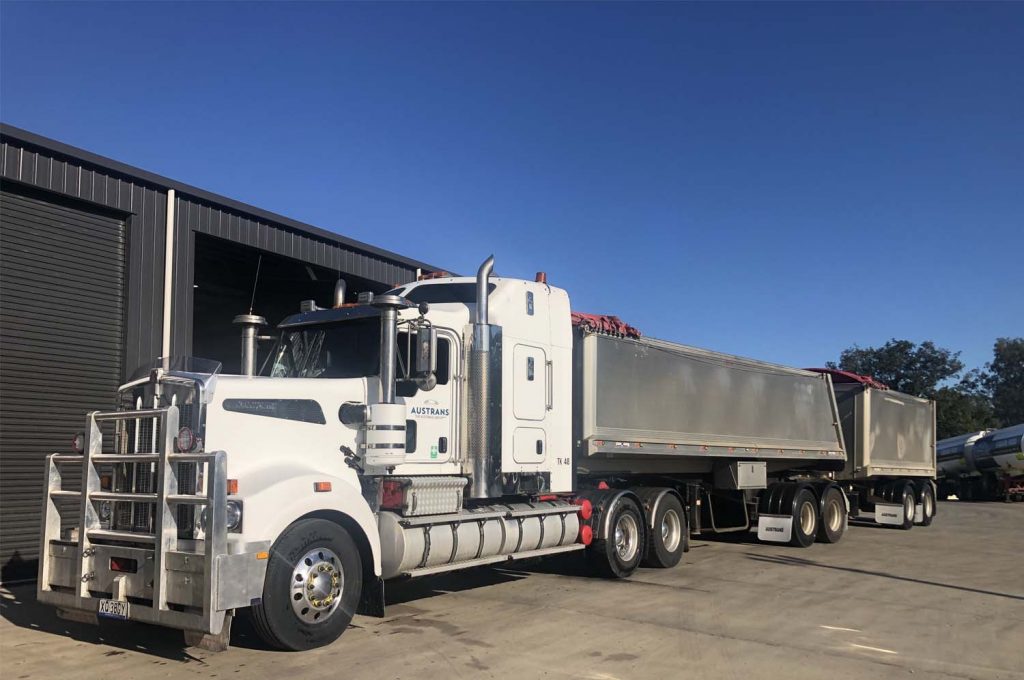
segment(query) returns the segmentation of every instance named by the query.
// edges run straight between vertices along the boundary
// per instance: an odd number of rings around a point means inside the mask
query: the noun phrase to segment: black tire
[[[830,486],[825,489],[820,505],[821,510],[817,540],[826,543],[837,543],[844,535],[847,524],[847,507],[843,492],[837,486]]]
[[[646,538],[645,526],[642,513],[635,501],[628,497],[620,497],[609,510],[609,536],[594,541],[587,550],[587,556],[593,568],[600,574],[609,578],[624,578],[629,576],[639,565],[643,556]],[[617,542],[617,530],[622,532]]]
[[[267,644],[277,648],[294,651],[306,650],[330,644],[346,630],[356,611],[361,594],[362,570],[358,548],[347,531],[333,522],[321,519],[298,520],[287,528],[271,548],[261,603],[252,608],[253,620],[257,632]]]
[[[921,526],[930,526],[936,513],[936,504],[934,488],[932,484],[926,481],[920,488],[919,499],[923,507]]]
[[[652,519],[653,528],[648,528],[647,548],[642,563],[645,567],[658,568],[671,568],[679,563],[686,548],[688,533],[686,517],[681,503],[675,493],[666,493],[660,497]]]
[[[890,497],[892,503],[901,505],[903,509],[903,521],[901,525],[893,525],[903,530],[909,530],[914,526],[914,522],[916,510],[916,499],[913,484],[906,481],[898,481],[892,483]]]
[[[814,543],[817,535],[820,522],[818,503],[812,491],[807,488],[800,488],[791,495],[792,500],[784,506],[791,514],[793,521],[790,544],[797,547],[808,547]]]

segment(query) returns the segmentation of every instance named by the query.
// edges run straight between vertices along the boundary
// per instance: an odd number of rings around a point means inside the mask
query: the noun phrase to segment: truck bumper
[[[48,574],[41,574],[37,594],[39,601],[68,611],[96,615],[101,600],[107,599],[130,603],[128,620],[212,634],[220,633],[227,611],[255,604],[261,598],[270,544],[255,546],[258,550],[234,554],[216,555],[211,570],[206,568],[207,557],[202,553],[170,551],[166,552],[163,579],[168,608],[154,608],[154,550],[142,548],[96,544],[85,558],[85,569],[80,571],[77,544],[65,541],[51,541],[48,550]],[[115,571],[111,566],[117,563],[130,566],[129,571]],[[212,603],[208,610],[203,611],[206,602]],[[82,571],[88,576],[83,584]]]

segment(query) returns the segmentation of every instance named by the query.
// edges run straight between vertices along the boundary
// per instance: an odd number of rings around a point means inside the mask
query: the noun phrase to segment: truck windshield
[[[375,318],[353,320],[327,326],[314,326],[285,331],[275,349],[269,375],[274,377],[331,378],[350,378],[377,376],[379,365],[380,321]]]

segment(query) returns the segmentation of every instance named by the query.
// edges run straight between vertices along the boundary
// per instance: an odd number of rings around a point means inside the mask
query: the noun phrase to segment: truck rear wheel
[[[897,481],[893,485],[892,502],[901,504],[903,508],[903,522],[899,529],[908,530],[912,528],[914,523],[916,508],[916,498],[914,492],[913,485],[908,482]]]
[[[665,493],[660,498],[653,512],[652,523],[653,527],[650,531],[643,563],[645,567],[662,568],[671,568],[678,564],[685,550],[688,537],[685,514],[678,498],[674,493]]]
[[[330,644],[346,630],[356,611],[361,591],[362,572],[358,548],[346,530],[333,522],[321,519],[298,520],[287,528],[271,548],[261,603],[253,607],[253,619],[257,632],[266,643],[277,648],[294,651],[305,650]]]
[[[609,510],[608,536],[595,540],[587,550],[589,560],[594,568],[600,573],[609,578],[624,578],[630,575],[639,565],[643,555],[646,538],[642,514],[638,505],[630,497],[620,496]]]
[[[925,481],[920,490],[920,499],[922,506],[922,520],[920,523],[921,526],[930,526],[936,513],[936,505],[933,485],[929,481]]]
[[[819,514],[817,500],[812,492],[806,488],[800,488],[792,497],[791,511],[793,519],[792,535],[790,541],[791,545],[799,547],[808,547],[814,543],[818,532]]]
[[[847,523],[847,510],[843,493],[837,486],[830,486],[825,489],[820,506],[821,510],[821,522],[817,535],[817,539],[826,543],[837,543],[844,535]]]

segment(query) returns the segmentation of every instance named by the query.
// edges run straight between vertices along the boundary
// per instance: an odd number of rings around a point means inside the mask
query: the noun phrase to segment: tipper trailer
[[[847,454],[845,466],[834,476],[850,499],[855,517],[861,512],[869,513],[864,518],[883,524],[909,528],[915,523],[929,525],[935,514],[936,486],[936,402],[898,392],[871,378],[840,370],[812,369],[831,376]]]
[[[279,325],[280,336],[261,375],[227,376],[196,364],[162,360],[148,374],[121,387],[121,410],[90,415],[73,453],[48,457],[38,596],[67,615],[92,620],[98,615],[182,628],[191,642],[219,648],[227,644],[233,613],[249,607],[260,636],[273,646],[296,650],[325,645],[340,636],[356,612],[383,615],[384,581],[582,550],[596,569],[612,577],[626,577],[639,566],[672,567],[680,561],[692,532],[746,531],[756,526],[760,539],[803,546],[840,540],[846,528],[849,500],[836,480],[847,464],[842,427],[830,376],[643,338],[615,318],[571,315],[567,292],[545,282],[493,277],[490,257],[474,278],[445,277],[409,284],[380,295],[360,294],[353,304],[340,284],[330,310],[309,302]],[[254,372],[260,318],[243,315],[243,366]]]

